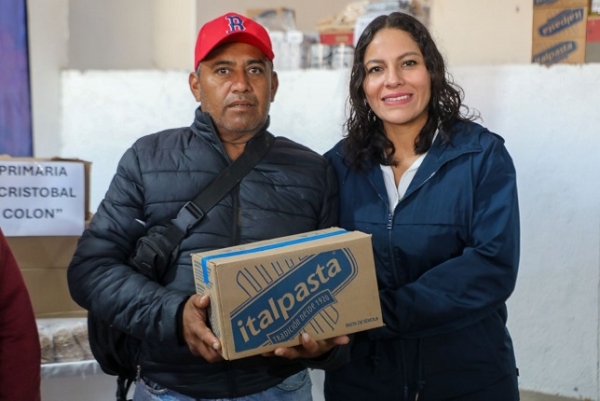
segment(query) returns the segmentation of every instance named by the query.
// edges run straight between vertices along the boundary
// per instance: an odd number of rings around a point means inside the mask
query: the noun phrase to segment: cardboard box
[[[211,296],[209,317],[212,330],[222,342],[222,354],[225,359],[232,360],[271,351],[278,347],[288,347],[300,344],[300,334],[307,331],[314,339],[324,339],[382,326],[382,320],[370,236],[357,231],[350,232],[337,228],[332,228],[203,253],[192,254],[192,259],[197,293]]]
[[[585,37],[586,33],[586,23],[588,11],[588,7],[579,7],[575,8],[545,8],[540,10],[534,9],[533,18],[533,40],[545,40],[549,39],[556,40]]]
[[[74,253],[79,237],[65,237],[53,236],[51,237],[7,237],[8,243],[19,265],[25,281],[33,307],[36,318],[51,317],[75,317],[86,316],[87,312],[76,304],[72,299],[69,292],[66,275],[66,271]]]
[[[321,44],[330,45],[335,45],[342,44],[346,45],[353,46],[354,30],[330,30],[328,31],[323,31],[319,32],[319,40]]]
[[[532,52],[532,61],[535,63],[549,65],[553,64],[566,63],[576,64],[585,62],[585,39],[578,39],[576,40],[550,41],[538,41],[533,43]]]
[[[586,46],[586,62],[600,62],[600,16],[589,16],[587,23]]]
[[[572,63],[583,63],[585,59],[585,43],[587,15],[589,10],[589,0],[534,0],[533,13],[532,48],[532,61],[541,64]]]
[[[0,155],[0,166],[12,166],[11,162],[41,163],[35,167],[50,165],[50,173],[55,174],[58,170],[52,169],[51,163],[76,163],[83,164],[83,182],[79,184],[84,188],[80,230],[76,235],[12,235],[3,227],[4,234],[21,270],[33,305],[34,312],[37,318],[52,317],[81,317],[86,316],[87,312],[76,304],[70,296],[66,275],[66,271],[74,253],[80,236],[91,216],[89,209],[89,196],[91,163],[78,159],[11,157],[7,155]],[[10,179],[5,176],[0,175],[0,195],[7,195],[11,188],[19,188],[18,182],[14,183],[11,179],[19,179],[19,174],[12,174]],[[38,202],[42,205],[48,201],[41,197]],[[44,177],[45,171],[41,171],[39,176]]]
[[[85,222],[91,215],[89,208],[90,177],[91,163],[80,159],[11,157],[7,155],[0,155],[0,223],[6,236],[79,236],[83,230]]]
[[[534,11],[537,10],[556,8],[567,8],[586,7],[590,7],[590,0],[533,0],[533,7]]]

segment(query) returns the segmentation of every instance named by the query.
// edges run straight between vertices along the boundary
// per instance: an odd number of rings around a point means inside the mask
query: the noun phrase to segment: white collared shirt
[[[396,187],[392,166],[380,165],[380,167],[383,173],[384,181],[389,202],[390,213],[393,213],[396,206],[405,194],[407,189],[424,159],[427,153],[427,152],[418,157],[408,169],[403,174],[400,179],[398,186]]]

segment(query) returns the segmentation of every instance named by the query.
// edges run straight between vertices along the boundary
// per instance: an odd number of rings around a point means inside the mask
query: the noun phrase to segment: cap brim
[[[224,38],[220,41],[216,43],[199,59],[198,64],[208,57],[211,53],[219,47],[225,44],[239,42],[248,44],[253,46],[257,48],[263,52],[268,59],[272,61],[274,57],[274,54],[270,48],[268,47],[254,35],[243,32],[237,32],[231,34]]]

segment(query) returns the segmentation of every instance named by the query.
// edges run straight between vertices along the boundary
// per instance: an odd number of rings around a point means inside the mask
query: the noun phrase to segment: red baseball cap
[[[197,40],[195,50],[195,69],[197,69],[199,64],[213,49],[222,44],[236,42],[240,42],[249,44],[258,48],[272,61],[274,57],[271,41],[268,33],[264,27],[255,21],[242,15],[235,13],[228,13],[206,23],[200,30]]]

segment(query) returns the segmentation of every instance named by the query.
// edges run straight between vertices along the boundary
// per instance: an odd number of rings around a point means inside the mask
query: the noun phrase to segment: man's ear
[[[195,72],[191,72],[189,76],[189,86],[192,93],[197,102],[200,102],[200,92],[199,77],[197,73]]]
[[[273,102],[279,86],[278,77],[276,72],[273,72],[272,74],[271,85],[271,95],[270,99],[272,103]]]

